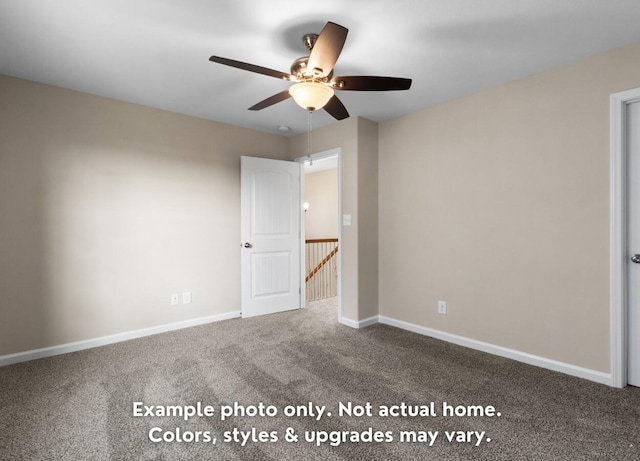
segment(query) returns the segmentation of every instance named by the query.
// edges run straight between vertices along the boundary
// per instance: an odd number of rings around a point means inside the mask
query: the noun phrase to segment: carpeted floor
[[[616,389],[478,352],[383,325],[356,330],[337,324],[335,304],[330,300],[299,311],[241,320],[231,320],[74,353],[0,368],[0,460],[287,460],[640,460],[640,388]],[[192,417],[156,416],[169,405],[188,409],[199,402],[213,409],[213,415]],[[246,411],[277,411],[275,416],[231,416],[222,420],[220,411],[233,411],[234,401]],[[407,413],[415,408],[422,409],[422,416],[382,416],[380,410],[393,405],[401,413],[403,402]],[[444,410],[476,412],[476,416],[444,416]],[[299,411],[301,416],[284,416],[285,410]],[[134,416],[134,402],[139,402],[141,416]],[[339,415],[350,403],[352,415]],[[287,431],[299,440],[286,441]],[[321,418],[317,407],[326,406]]]

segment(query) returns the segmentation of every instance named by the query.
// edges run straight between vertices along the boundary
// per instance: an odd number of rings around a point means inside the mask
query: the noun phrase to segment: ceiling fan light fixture
[[[290,94],[298,105],[307,110],[312,111],[324,107],[334,94],[334,90],[325,84],[317,82],[302,82],[293,85],[289,90]]]

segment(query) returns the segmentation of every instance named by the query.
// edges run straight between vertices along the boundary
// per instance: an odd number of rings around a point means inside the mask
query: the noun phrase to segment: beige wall
[[[378,236],[378,206],[378,124],[365,119],[360,118],[358,126],[358,206],[359,234],[358,247],[359,277],[358,281],[359,297],[359,313],[358,320],[364,320],[378,315],[378,251],[379,247]]]
[[[338,222],[338,176],[336,168],[305,174],[305,201],[310,202],[310,208],[305,214],[305,235],[306,239],[338,238]]]
[[[239,159],[242,154],[288,159],[289,139],[7,77],[0,78],[0,355],[50,346],[194,318],[240,310],[239,223]],[[190,290],[194,299],[192,305],[169,306],[170,294]]]
[[[609,372],[609,94],[640,86],[640,45],[634,45],[381,124],[379,130],[380,314],[435,329],[598,371]],[[448,315],[437,315],[436,306],[438,299],[447,301]]]

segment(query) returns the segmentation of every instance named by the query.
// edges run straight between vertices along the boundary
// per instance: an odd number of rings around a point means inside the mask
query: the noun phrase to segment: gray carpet
[[[359,331],[337,324],[335,305],[322,301],[305,310],[242,320],[232,320],[115,344],[109,346],[0,368],[0,460],[15,460],[449,460],[640,460],[640,388],[616,389],[474,351],[380,324]],[[149,405],[210,405],[216,411],[212,417],[132,416],[135,401]],[[236,402],[242,405],[273,405],[279,413],[273,417],[231,417],[221,422],[220,409]],[[434,405],[437,416],[378,416],[379,407],[402,404]],[[479,411],[492,404],[502,416],[442,416],[443,403]],[[326,408],[333,415],[287,417],[282,414],[287,406],[306,406],[309,402]],[[338,416],[340,403],[371,404],[372,416]],[[178,427],[185,439],[215,437],[217,441],[150,442],[149,430],[159,428],[152,436],[171,438]],[[234,431],[267,431],[262,441],[233,441]],[[299,437],[298,442],[285,441],[287,427]],[[398,441],[403,430],[406,437],[417,436],[416,441]],[[430,447],[428,432],[438,433]],[[223,440],[226,432],[232,441]]]

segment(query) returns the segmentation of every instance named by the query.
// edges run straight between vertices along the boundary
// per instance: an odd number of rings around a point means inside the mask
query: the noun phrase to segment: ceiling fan
[[[308,33],[302,38],[309,55],[297,59],[292,63],[290,73],[283,72],[256,65],[212,55],[210,61],[296,83],[288,89],[269,97],[249,108],[249,110],[257,111],[268,107],[292,97],[298,105],[309,111],[323,108],[338,121],[350,117],[347,109],[334,93],[334,90],[373,91],[408,90],[412,84],[412,79],[377,76],[345,76],[333,77],[333,69],[346,41],[348,29],[332,22],[328,22],[319,34]]]

